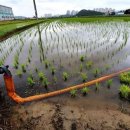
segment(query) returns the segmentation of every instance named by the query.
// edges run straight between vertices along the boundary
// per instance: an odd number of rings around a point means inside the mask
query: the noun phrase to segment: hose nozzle
[[[12,76],[12,75],[9,69],[8,70],[9,66],[10,65],[5,65],[7,66],[1,66],[0,69],[0,74],[3,74],[7,76]]]

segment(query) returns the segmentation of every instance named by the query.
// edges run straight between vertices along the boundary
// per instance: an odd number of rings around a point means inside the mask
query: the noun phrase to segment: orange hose
[[[115,73],[101,77],[97,79],[91,81],[78,85],[70,87],[68,87],[64,89],[48,93],[39,95],[32,96],[24,98],[21,97],[17,95],[15,91],[14,84],[13,80],[11,76],[10,77],[5,75],[4,76],[5,83],[8,95],[8,96],[12,98],[15,102],[20,103],[28,102],[36,100],[43,99],[51,97],[65,93],[70,91],[74,89],[81,89],[81,88],[95,84],[98,82],[98,83],[114,77],[124,72],[130,71],[130,68],[126,68],[128,69],[125,69]]]

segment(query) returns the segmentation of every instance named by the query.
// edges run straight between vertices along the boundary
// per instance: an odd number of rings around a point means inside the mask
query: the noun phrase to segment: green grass
[[[68,23],[72,22],[70,23],[77,22],[83,23],[90,22],[100,22],[115,21],[126,21],[124,22],[130,21],[130,17],[128,16],[98,16],[100,17],[96,16],[94,17],[80,17],[68,18],[64,18],[60,20],[67,23]]]
[[[44,21],[43,19],[39,19],[41,20],[36,21],[38,20],[21,20],[7,21],[1,21],[0,24],[0,37],[3,36],[9,32],[14,31],[12,30],[18,29],[25,26],[37,23]]]

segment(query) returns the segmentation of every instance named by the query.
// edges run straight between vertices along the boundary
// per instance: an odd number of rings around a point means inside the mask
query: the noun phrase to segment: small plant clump
[[[120,96],[126,99],[128,99],[130,96],[130,87],[126,85],[121,85],[120,89],[119,90],[120,92]]]
[[[85,58],[84,56],[81,56],[80,59],[81,62],[84,62]]]
[[[47,89],[47,88],[50,83],[49,83],[47,78],[45,77],[44,76],[42,83],[43,86]]]
[[[95,86],[96,86],[95,89],[97,92],[99,90],[100,86],[101,85],[97,82]]]
[[[48,68],[50,64],[48,60],[44,60],[45,68],[47,69]]]
[[[86,68],[88,69],[92,68],[93,62],[92,61],[88,61],[86,64]]]
[[[113,80],[111,79],[107,81],[107,87],[110,88],[112,84]]]
[[[21,64],[21,68],[24,73],[26,72],[26,65],[25,64]]]
[[[120,76],[120,82],[127,85],[130,85],[130,72],[126,72],[121,74],[120,74],[119,78]]]
[[[39,72],[38,75],[40,81],[44,81],[43,80],[45,76],[45,75],[43,72]]]
[[[63,72],[62,76],[64,81],[67,81],[69,77],[69,74],[67,72]]]
[[[88,87],[86,87],[81,90],[81,91],[83,95],[83,96],[87,95],[89,91],[90,91]]]
[[[16,75],[20,77],[21,78],[23,74],[21,70],[17,70]]]
[[[52,65],[51,70],[52,75],[54,75],[56,71],[56,70]]]
[[[29,86],[33,86],[35,83],[32,77],[28,77],[27,80],[27,82]]]
[[[87,74],[83,73],[81,73],[81,77],[83,82],[85,82],[86,81],[88,77],[87,78]]]
[[[93,73],[96,78],[100,73],[100,72],[99,68],[97,68],[93,70]]]
[[[71,97],[76,97],[77,93],[77,91],[78,90],[74,89],[70,91]]]

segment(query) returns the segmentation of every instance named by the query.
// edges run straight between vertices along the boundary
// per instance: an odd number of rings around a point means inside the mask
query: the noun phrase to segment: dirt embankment
[[[101,102],[101,103],[96,104],[96,101],[93,100],[92,102],[88,102],[87,100],[85,104],[79,102],[75,100],[68,101],[68,100],[61,101],[56,102],[54,101],[50,101],[42,102],[44,101],[34,102],[30,104],[14,106],[11,110],[12,111],[10,117],[10,123],[8,123],[12,126],[7,128],[9,128],[9,130],[130,130],[130,120],[129,111],[125,111],[121,112],[121,110],[118,105],[110,104]]]

